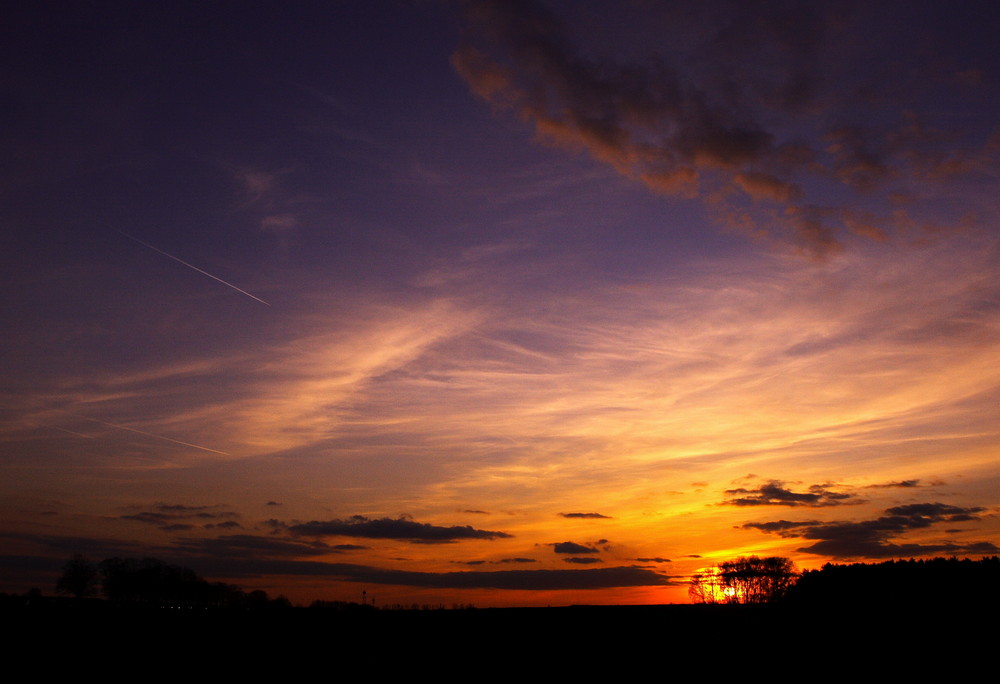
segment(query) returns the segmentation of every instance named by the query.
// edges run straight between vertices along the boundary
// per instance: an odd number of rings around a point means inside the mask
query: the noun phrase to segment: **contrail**
[[[181,441],[140,430],[95,419],[65,411],[59,411],[72,416],[104,425],[113,428],[124,430],[150,437],[197,449],[208,452],[229,456],[229,453]],[[70,432],[68,429],[63,431]]]
[[[56,426],[52,426],[57,430],[64,432],[83,438],[90,439],[95,439],[91,436],[87,435],[77,432],[60,427]]]
[[[262,299],[228,282],[170,254],[123,231],[118,230],[119,233],[138,243],[186,266],[223,284],[265,305],[270,306],[270,304]]]

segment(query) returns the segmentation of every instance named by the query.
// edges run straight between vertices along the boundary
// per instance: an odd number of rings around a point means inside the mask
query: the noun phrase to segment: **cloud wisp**
[[[229,529],[242,526],[235,519],[240,517],[238,513],[232,511],[220,510],[216,507],[206,506],[191,506],[176,504],[161,504],[154,505],[150,509],[120,516],[120,519],[139,522],[157,527],[164,531],[185,531],[194,529],[198,526],[209,528],[218,528]]]
[[[903,103],[863,99],[850,89],[858,86],[831,77],[828,61],[861,59],[867,49],[851,36],[852,26],[882,21],[890,31],[894,20],[854,5],[804,5],[793,8],[714,2],[715,14],[730,19],[707,22],[697,3],[644,18],[662,31],[660,42],[680,48],[668,58],[661,53],[631,62],[594,55],[574,43],[569,25],[538,1],[469,0],[463,3],[464,37],[452,57],[453,66],[475,94],[501,109],[509,109],[534,126],[539,138],[558,146],[579,149],[656,191],[688,197],[702,196],[721,223],[755,234],[788,240],[821,257],[840,250],[845,233],[878,239],[921,223],[912,216],[914,187],[965,170],[981,172],[991,149],[988,135],[964,150],[942,154],[936,129],[915,114],[916,100],[907,108],[898,75],[881,73]],[[882,200],[871,210],[873,191],[890,189],[897,203],[895,210]],[[844,107],[847,100],[855,110],[868,107],[867,119]]]
[[[358,514],[349,518],[324,521],[313,521],[290,526],[289,531],[296,535],[318,537],[341,536],[375,539],[390,539],[425,544],[439,544],[474,539],[497,539],[508,538],[513,535],[499,531],[480,530],[468,525],[448,527],[416,522],[407,518],[392,518],[371,519]]]
[[[553,551],[558,554],[595,554],[600,553],[600,549],[590,545],[584,545],[569,541],[552,544]]]
[[[807,491],[797,492],[785,487],[783,482],[774,480],[753,489],[741,488],[730,489],[725,492],[730,497],[723,505],[742,506],[788,506],[825,507],[842,505],[846,503],[854,503],[854,494],[832,491],[834,485],[824,484],[815,484],[808,487]]]
[[[587,513],[579,512],[573,512],[571,513],[560,513],[559,515],[566,518],[575,519],[609,519],[612,517],[594,512]]]
[[[898,543],[892,540],[906,533],[948,523],[979,522],[986,509],[978,506],[963,507],[937,502],[899,505],[885,509],[883,515],[873,519],[857,521],[796,521],[754,522],[746,523],[741,527],[790,538],[816,540],[812,545],[797,549],[803,553],[821,555],[839,559],[867,558],[874,559],[942,554],[982,554],[997,553],[998,547],[986,541],[956,543]]]
[[[242,563],[226,563],[220,560],[212,564],[220,571],[232,576],[250,576],[262,574],[304,575],[374,584],[443,589],[497,589],[527,591],[593,590],[632,587],[663,587],[673,583],[668,576],[648,569],[626,566],[586,569],[553,569],[445,572],[440,573],[379,568],[374,566],[308,561],[254,561]]]

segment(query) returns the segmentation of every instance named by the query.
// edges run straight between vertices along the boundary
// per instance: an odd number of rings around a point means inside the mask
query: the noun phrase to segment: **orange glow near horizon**
[[[19,56],[5,85],[19,110],[4,120],[15,149],[0,160],[4,232],[3,385],[0,389],[0,592],[49,591],[66,557],[158,557],[216,580],[308,601],[376,598],[379,604],[488,606],[688,602],[687,581],[698,569],[746,555],[790,557],[801,570],[836,562],[1000,554],[1000,128],[1000,70],[991,21],[930,2],[903,16],[879,3],[689,3],[588,3],[584,13],[547,1],[371,2],[289,3],[265,12],[235,12],[230,2],[119,17],[64,3],[20,3],[0,25],[0,43]]]

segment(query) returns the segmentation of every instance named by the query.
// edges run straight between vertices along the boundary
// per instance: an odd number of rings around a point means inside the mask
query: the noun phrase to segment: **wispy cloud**
[[[815,521],[780,521],[768,523],[747,523],[742,527],[768,533],[775,533],[783,537],[816,540],[812,545],[798,549],[802,552],[838,558],[882,558],[964,553],[979,554],[994,553],[999,548],[989,542],[899,543],[892,541],[908,532],[920,530],[945,523],[979,522],[986,509],[976,506],[965,507],[935,502],[908,504],[887,508],[882,516],[870,520],[821,522]]]
[[[178,504],[168,504],[160,503],[135,513],[121,515],[119,519],[139,522],[155,526],[168,531],[175,531],[194,528],[194,523],[204,526],[222,526],[231,527],[240,525],[233,519],[241,517],[238,513],[222,509],[215,506],[190,506]]]
[[[338,563],[300,562],[264,562],[232,563],[224,570],[232,576],[265,573],[287,575],[304,575],[342,579],[373,584],[436,588],[471,589],[504,589],[526,591],[594,590],[621,587],[662,587],[672,583],[668,576],[647,569],[631,567],[611,567],[591,569],[556,569],[446,572],[440,573],[388,569],[370,566]],[[216,568],[223,570],[222,563],[217,563]]]
[[[837,506],[852,502],[855,497],[852,493],[833,491],[835,485],[810,485],[806,491],[797,492],[785,487],[781,481],[771,481],[753,489],[739,488],[726,490],[725,494],[729,497],[723,505],[742,506],[794,506],[820,507]]]
[[[890,188],[899,196],[933,176],[939,182],[945,177],[934,169],[971,170],[988,152],[991,131],[978,130],[979,139],[960,150],[952,144],[948,156],[941,153],[941,133],[913,112],[922,92],[888,69],[870,70],[870,89],[888,89],[895,97],[879,101],[842,91],[857,84],[831,78],[826,60],[832,52],[846,65],[866,54],[850,33],[866,23],[882,25],[887,32],[900,31],[898,21],[858,7],[839,4],[786,7],[715,3],[711,21],[697,3],[659,13],[644,7],[644,24],[660,29],[655,48],[632,61],[596,54],[575,43],[568,18],[558,17],[540,3],[471,0],[462,4],[465,18],[463,40],[452,56],[453,65],[474,93],[501,109],[510,109],[532,124],[541,139],[559,146],[585,150],[596,159],[661,193],[703,197],[720,221],[734,228],[796,242],[818,256],[837,252],[847,232],[882,239],[888,231],[900,232],[914,222],[908,213],[880,202],[877,224],[864,219],[872,190]],[[657,49],[674,43],[688,45],[685,57]],[[902,36],[893,44],[905,51],[913,39]],[[855,203],[834,198],[851,192]],[[738,69],[739,82],[730,77]]]
[[[501,531],[480,530],[468,525],[460,526],[439,526],[428,523],[421,523],[405,518],[391,518],[373,519],[357,515],[350,518],[325,521],[315,521],[289,526],[289,531],[296,535],[319,537],[342,536],[377,539],[389,539],[409,541],[417,543],[448,543],[468,539],[490,539],[507,538],[511,535]]]
[[[574,512],[572,513],[560,513],[559,515],[566,518],[577,519],[609,519],[611,516],[591,512],[591,513]]]
[[[595,554],[600,553],[600,549],[588,545],[588,546],[583,545],[570,541],[553,543],[553,551],[558,554]]]

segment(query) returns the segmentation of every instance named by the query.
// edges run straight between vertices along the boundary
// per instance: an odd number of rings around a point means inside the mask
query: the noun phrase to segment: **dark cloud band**
[[[297,535],[320,537],[333,536],[343,536],[376,539],[390,539],[408,541],[419,543],[445,543],[471,539],[489,539],[508,538],[512,535],[499,531],[480,530],[467,525],[446,527],[417,522],[404,518],[392,519],[388,518],[370,519],[363,516],[354,516],[348,519],[339,519],[327,521],[313,521],[288,527],[290,532]]]

